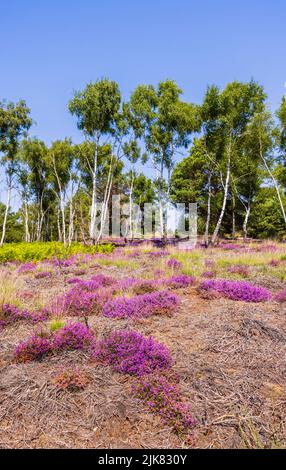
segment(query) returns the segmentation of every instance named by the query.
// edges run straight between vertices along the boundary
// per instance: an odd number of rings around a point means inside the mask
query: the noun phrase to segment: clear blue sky
[[[285,50],[286,46],[286,0],[242,0],[238,1],[222,0],[77,0],[45,0],[15,0],[1,2],[0,16],[1,20],[0,36],[1,52],[0,99],[14,100],[25,99],[32,110],[32,116],[37,124],[32,130],[32,134],[44,139],[47,143],[58,138],[71,137],[77,142],[81,139],[73,117],[68,114],[67,104],[74,90],[83,88],[87,82],[103,77],[108,77],[118,82],[125,98],[140,83],[155,83],[166,78],[174,78],[184,90],[186,98],[196,102],[200,101],[207,85],[213,83],[222,86],[232,80],[248,80],[253,77],[265,86],[273,109],[277,107],[285,90],[286,72]]]

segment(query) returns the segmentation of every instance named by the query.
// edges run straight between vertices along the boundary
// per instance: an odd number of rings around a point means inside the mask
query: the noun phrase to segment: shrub
[[[229,272],[233,274],[237,274],[243,277],[248,277],[249,274],[248,267],[243,265],[233,265],[228,268],[228,272]]]
[[[174,258],[172,258],[168,260],[167,263],[168,268],[170,268],[176,270],[180,269],[182,268],[182,264],[176,259]]]
[[[110,286],[116,282],[113,278],[108,276],[103,275],[98,275],[94,276],[89,280],[79,280],[77,283],[77,287],[80,289],[92,292],[103,287],[107,287]]]
[[[170,352],[166,346],[156,341],[151,337],[147,338],[135,331],[130,330],[114,331],[110,336],[99,341],[94,352],[94,358],[101,363],[112,366],[117,372],[140,376],[158,370],[162,370],[170,368],[172,364],[172,360]]]
[[[260,302],[269,300],[271,297],[271,293],[267,289],[260,287],[255,286],[247,282],[243,281],[233,281],[221,279],[215,279],[211,280],[205,280],[201,282],[200,289],[207,291],[215,291],[219,293],[224,296],[233,300],[237,300],[249,302]]]
[[[279,260],[274,260],[274,259],[270,261],[269,264],[271,267],[275,267],[279,266],[280,262]]]
[[[27,362],[35,360],[40,360],[52,350],[52,345],[50,337],[46,336],[42,333],[36,333],[27,340],[21,343],[16,347],[14,355],[16,362],[22,363],[23,362]]]
[[[4,304],[0,310],[0,327],[4,327],[10,324],[23,320],[29,321],[35,323],[47,320],[49,316],[48,312],[44,309],[38,312],[32,312],[18,308],[17,306],[8,304]]]
[[[283,290],[279,292],[275,295],[275,299],[277,302],[281,302],[281,303],[286,301],[286,289]]]
[[[103,305],[111,298],[111,293],[107,289],[103,289],[99,292],[91,292],[81,289],[77,284],[74,288],[70,290],[64,295],[57,298],[51,307],[51,311],[55,314],[64,314],[71,316],[87,317],[93,314],[97,314],[102,311]]]
[[[54,377],[52,381],[57,388],[61,390],[76,391],[85,389],[89,382],[89,378],[78,369],[71,369],[69,368],[59,373]]]
[[[36,264],[29,262],[30,263],[25,263],[21,264],[17,271],[19,274],[23,274],[32,272],[36,270]],[[1,254],[1,250],[0,252]]]
[[[35,274],[35,279],[42,279],[46,278],[51,277],[52,273],[49,271],[46,272],[42,271]]]
[[[215,272],[211,271],[206,271],[202,273],[201,276],[201,277],[206,278],[214,278],[215,276]]]
[[[168,315],[172,314],[176,309],[179,303],[179,300],[177,296],[167,291],[160,291],[156,292],[150,293],[129,298],[125,297],[119,297],[106,303],[103,309],[103,314],[108,317],[124,318],[141,317],[148,317],[152,315],[160,315],[158,314]]]
[[[161,251],[155,251],[151,252],[153,251],[147,253],[148,255],[149,256],[153,258],[157,258],[169,256],[170,253],[167,251],[159,250]]]
[[[35,242],[31,243],[11,243],[3,245],[0,249],[0,262],[15,261],[25,262],[32,261],[41,261],[55,257],[58,259],[65,259],[77,254],[112,253],[114,247],[110,244],[101,245],[97,246],[93,245],[86,245],[79,243],[73,243],[69,246],[66,246],[62,243],[58,242]]]
[[[195,283],[195,278],[187,275],[181,274],[183,275],[173,276],[171,277],[165,280],[164,279],[164,284],[165,284],[170,287],[175,289],[180,288],[185,288]]]
[[[124,278],[115,285],[115,292],[120,290],[125,291],[131,290],[137,295],[153,292],[157,290],[158,288],[158,282],[155,280],[150,280],[134,278]]]
[[[53,341],[53,345],[54,349],[59,350],[84,350],[89,348],[94,343],[95,339],[93,334],[89,328],[78,322],[69,324],[60,329],[54,334]]]
[[[188,435],[194,422],[191,412],[191,405],[183,401],[179,388],[177,384],[170,383],[166,377],[162,375],[163,376],[143,377],[132,387],[132,393],[134,396],[143,400],[152,412],[160,416],[163,421],[169,426],[171,426],[176,433],[180,435]]]

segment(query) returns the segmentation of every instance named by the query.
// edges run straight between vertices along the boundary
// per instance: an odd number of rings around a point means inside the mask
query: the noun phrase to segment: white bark
[[[208,194],[207,211],[207,215],[205,231],[204,237],[206,247],[207,246],[209,245],[209,229],[211,214],[211,182],[212,174],[213,173],[209,172],[208,179]]]
[[[92,176],[92,193],[91,208],[90,225],[89,234],[90,238],[94,244],[94,242],[96,237],[96,227],[97,205],[97,171],[98,149],[98,141],[97,139],[96,147],[94,155],[93,168],[90,167],[91,172]]]
[[[25,232],[25,242],[28,243],[31,241],[31,238],[29,230],[29,219],[28,206],[26,198],[25,197],[24,204],[24,214]]]
[[[250,215],[251,210],[250,199],[246,208],[245,219],[244,217],[243,228],[244,240],[248,239],[247,238],[247,232],[248,222]]]
[[[230,141],[228,148],[228,152],[227,171],[226,178],[224,186],[224,195],[223,202],[220,215],[215,229],[212,238],[212,244],[215,244],[220,230],[225,211],[227,200],[229,185],[230,179],[231,159],[231,143]]]
[[[133,196],[134,178],[134,174],[132,170],[132,175],[130,188],[129,197],[129,232],[131,240],[132,240],[134,235],[133,232]]]

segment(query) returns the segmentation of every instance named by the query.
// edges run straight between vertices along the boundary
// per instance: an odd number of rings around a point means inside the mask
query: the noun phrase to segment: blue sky
[[[286,74],[285,47],[286,0],[242,0],[238,1],[216,0],[135,0],[104,0],[64,0],[54,1],[16,0],[1,3],[1,17],[0,40],[1,54],[0,99],[14,100],[25,99],[32,110],[32,116],[36,123],[30,132],[47,142],[67,136],[77,142],[81,140],[74,118],[68,114],[67,104],[74,90],[83,88],[87,82],[106,76],[118,82],[126,99],[138,83],[155,83],[166,78],[174,78],[184,90],[186,99],[199,103],[207,85],[213,83],[222,86],[232,80],[248,80],[254,78],[265,85],[272,109],[276,109],[285,90]]]

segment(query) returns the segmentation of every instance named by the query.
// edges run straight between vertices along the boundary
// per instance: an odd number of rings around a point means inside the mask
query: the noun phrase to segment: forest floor
[[[70,351],[44,357],[41,361],[18,363],[14,360],[14,351],[17,344],[33,334],[37,327],[29,322],[21,321],[6,326],[0,333],[0,448],[7,448],[252,448],[271,448],[286,447],[286,305],[272,300],[259,303],[237,301],[200,292],[196,285],[174,291],[182,299],[174,316],[161,315],[135,319],[117,319],[96,315],[89,317],[89,325],[98,337],[104,337],[114,330],[132,328],[146,336],[151,335],[170,349],[174,362],[172,370],[179,375],[181,390],[185,400],[191,404],[194,423],[188,440],[178,435],[156,415],[150,412],[145,403],[129,393],[136,377],[115,372],[111,367],[97,363],[85,351]],[[269,289],[273,295],[285,287],[284,276],[285,247],[279,247],[252,255],[255,262],[251,264],[252,254],[216,249],[206,253],[202,250],[186,255],[173,251],[172,256],[180,260],[186,272],[200,278],[206,261],[219,264],[217,277],[226,277],[224,270],[227,262],[238,265],[247,260],[249,275],[247,281]],[[79,275],[79,264],[53,269],[49,278],[38,279],[33,272],[19,274],[19,267],[7,264],[2,266],[2,284],[9,284],[9,294],[19,306],[33,310],[36,305],[48,305],[60,294],[69,290],[68,279]],[[159,276],[159,270],[172,275],[166,268],[166,259],[148,256],[148,250],[139,250],[125,249],[85,263],[80,279],[87,279],[100,273],[119,279],[130,277],[154,279]],[[88,385],[81,391],[58,390],[52,379],[65,368],[79,368],[88,379]]]

